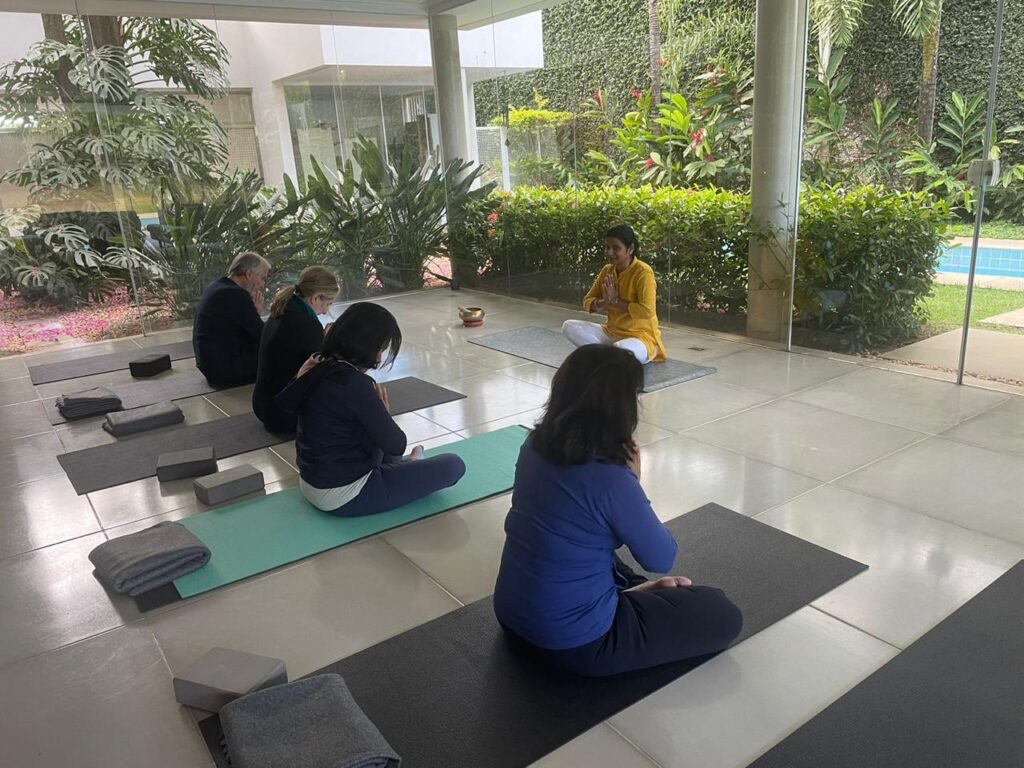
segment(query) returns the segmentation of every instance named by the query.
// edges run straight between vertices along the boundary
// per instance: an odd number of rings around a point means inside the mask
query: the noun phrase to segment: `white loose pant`
[[[600,324],[579,320],[567,320],[563,323],[562,330],[565,337],[576,347],[588,344],[609,344],[627,350],[635,356],[641,364],[646,364],[649,359],[648,351],[644,343],[636,338],[625,338],[617,341],[608,335]]]

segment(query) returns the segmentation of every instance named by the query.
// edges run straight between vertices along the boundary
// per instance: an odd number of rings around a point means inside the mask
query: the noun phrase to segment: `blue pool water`
[[[979,247],[976,271],[978,275],[1024,278],[1024,247],[1018,249],[1002,247]],[[946,248],[940,258],[938,272],[967,274],[969,270],[971,249],[969,245],[954,245]]]

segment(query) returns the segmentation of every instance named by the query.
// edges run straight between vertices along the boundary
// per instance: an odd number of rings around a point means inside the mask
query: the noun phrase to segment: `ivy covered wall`
[[[482,82],[476,85],[478,124],[483,125],[501,113],[505,105],[531,106],[535,88],[550,101],[550,109],[576,111],[599,87],[624,108],[631,103],[628,89],[648,86],[647,0],[570,0],[544,11],[544,70]],[[863,112],[875,96],[898,98],[904,115],[914,115],[920,68],[920,44],[904,37],[891,18],[891,0],[876,0],[870,6],[843,66],[855,76],[849,92],[851,113]],[[940,45],[939,76],[939,106],[945,103],[954,89],[968,94],[987,89],[996,0],[945,0]],[[1017,93],[1024,90],[1024,2],[1009,2],[1006,9],[996,124],[1003,130],[1010,126],[1024,124],[1024,105]],[[682,19],[730,7],[752,10],[756,0],[682,0],[679,12]],[[1024,148],[1018,147],[1011,155],[1024,156]]]

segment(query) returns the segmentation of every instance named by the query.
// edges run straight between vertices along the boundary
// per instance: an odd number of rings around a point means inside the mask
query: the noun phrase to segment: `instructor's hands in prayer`
[[[605,305],[609,306],[617,304],[619,300],[619,292],[617,282],[611,275],[607,275],[604,279],[602,287],[603,296]]]

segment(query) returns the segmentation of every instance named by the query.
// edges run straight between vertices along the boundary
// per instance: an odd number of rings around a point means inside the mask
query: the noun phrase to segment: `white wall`
[[[18,13],[0,13],[0,27],[3,31],[0,35],[0,65],[6,64],[24,56],[32,45],[44,39],[44,34],[42,20],[40,14]]]

